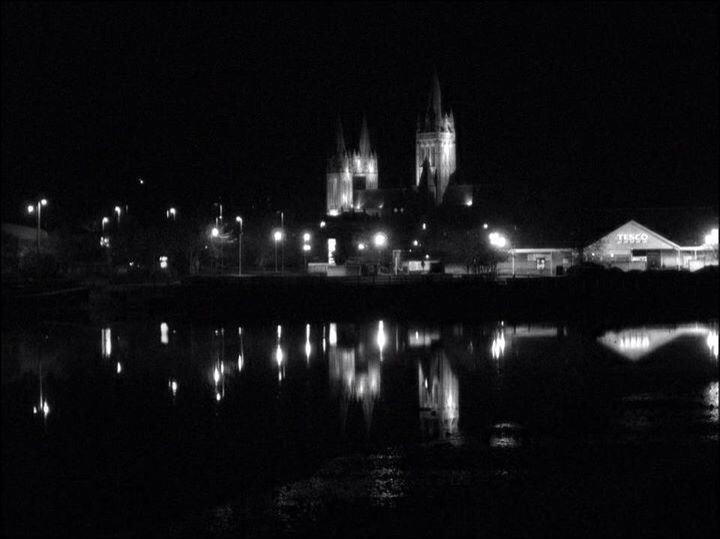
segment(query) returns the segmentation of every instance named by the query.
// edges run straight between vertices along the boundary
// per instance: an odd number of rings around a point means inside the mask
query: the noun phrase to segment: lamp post
[[[378,266],[380,265],[381,255],[381,251],[383,247],[387,244],[387,235],[381,232],[377,232],[373,238],[373,242],[378,251]]]
[[[281,243],[281,273],[284,273],[284,243]],[[284,212],[280,211],[281,217],[281,236],[280,240],[282,241],[282,239],[284,235]]]
[[[107,217],[102,217],[101,223],[102,233],[103,231],[104,233],[106,224],[108,223],[110,219]]]
[[[175,208],[173,206],[166,211],[166,217],[169,219],[173,218],[172,219],[174,222],[176,219],[176,214],[177,212]]]
[[[311,250],[311,246],[309,243],[311,239],[311,234],[308,232],[304,232],[303,235],[303,247],[302,245],[304,264],[304,268],[307,268],[307,253]]]
[[[211,233],[210,234],[212,239],[215,239],[219,237],[220,233],[220,231],[218,227],[216,226],[211,229]]]
[[[34,205],[28,205],[27,210],[30,215],[36,211],[37,211],[37,223],[36,238],[37,250],[38,256],[40,253],[40,239],[41,217],[41,208],[47,205],[47,200],[43,198]]]
[[[241,216],[236,216],[236,221],[239,225],[238,248],[238,276],[242,276],[242,246],[243,224],[243,220]]]
[[[121,210],[120,206],[115,206],[114,210],[116,214],[117,224],[119,228],[120,219],[121,215]]]
[[[282,239],[282,233],[280,230],[276,230],[273,235],[275,250],[275,272],[279,271],[278,270],[278,254],[277,252],[278,244]]]

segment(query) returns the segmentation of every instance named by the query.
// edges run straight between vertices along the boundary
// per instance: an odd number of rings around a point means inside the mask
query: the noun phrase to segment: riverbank
[[[367,316],[384,316],[402,318],[456,319],[461,318],[535,320],[588,318],[601,320],[621,316],[626,319],[657,317],[663,320],[717,316],[718,295],[718,271],[656,272],[634,273],[611,272],[555,278],[491,280],[476,276],[455,277],[447,275],[359,277],[332,277],[305,275],[230,276],[189,278],[181,282],[157,284],[129,284],[86,287],[69,286],[62,290],[37,291],[20,297],[3,295],[4,318],[27,318],[47,316],[85,316],[95,319],[119,319],[150,314],[202,319],[228,318],[281,320],[301,317],[305,319],[350,319]]]

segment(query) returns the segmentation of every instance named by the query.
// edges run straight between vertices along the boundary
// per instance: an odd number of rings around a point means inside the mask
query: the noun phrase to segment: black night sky
[[[53,201],[49,219],[82,222],[109,213],[112,205],[142,196],[143,203],[163,210],[169,203],[207,213],[217,196],[238,209],[270,196],[269,206],[324,211],[325,163],[333,148],[337,115],[342,117],[347,142],[357,144],[362,114],[366,113],[373,143],[378,151],[381,187],[411,185],[413,178],[415,127],[418,114],[424,110],[433,69],[438,70],[445,104],[454,110],[458,132],[458,162],[463,181],[484,186],[484,206],[545,214],[566,208],[700,206],[718,203],[718,13],[715,4],[574,4],[570,5],[424,4],[135,4],[4,3],[2,7],[2,170],[3,220],[22,222],[24,204],[42,194]],[[137,177],[145,179],[144,194],[139,195]]]

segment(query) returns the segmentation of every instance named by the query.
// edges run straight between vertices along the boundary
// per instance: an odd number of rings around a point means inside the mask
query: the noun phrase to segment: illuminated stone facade
[[[371,148],[366,119],[363,117],[363,121],[358,150],[350,151],[346,149],[342,127],[340,122],[338,126],[335,155],[329,159],[327,169],[327,215],[337,215],[344,212],[363,211],[359,206],[357,193],[367,190],[378,190],[378,168],[377,155]]]
[[[453,112],[443,113],[440,87],[438,77],[435,73],[431,90],[427,109],[424,120],[418,122],[416,137],[416,186],[422,190],[426,189],[436,206],[442,204],[449,182],[456,169],[456,138]]]

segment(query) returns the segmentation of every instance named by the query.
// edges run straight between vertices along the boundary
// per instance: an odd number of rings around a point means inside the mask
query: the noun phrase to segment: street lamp
[[[119,206],[115,206],[114,211],[115,211],[118,225],[119,226],[120,219],[121,215],[121,209]]]
[[[491,245],[498,248],[504,248],[507,244],[507,239],[501,234],[497,232],[491,232],[488,237]]]
[[[306,232],[303,235],[303,241],[306,243],[310,241],[311,237],[310,233]]]
[[[273,235],[275,250],[275,272],[279,271],[278,270],[278,266],[277,253],[278,242],[282,241],[283,235],[281,231],[280,230],[276,230]]]
[[[304,267],[307,267],[307,253],[311,250],[311,246],[309,244],[305,243],[303,246],[303,251]]]
[[[243,220],[241,216],[236,216],[236,221],[239,225],[239,229],[238,244],[239,247],[238,252],[239,259],[238,272],[239,277],[242,273],[242,244],[243,224]]]
[[[101,224],[102,229],[103,233],[105,229],[105,225],[109,222],[110,219],[107,217],[102,217]]]
[[[219,237],[219,230],[217,227],[213,227],[211,230],[211,236],[212,238],[216,238]]]
[[[173,206],[166,211],[166,216],[169,220],[171,217],[174,222],[176,219],[176,210]]]
[[[37,211],[37,229],[36,234],[37,250],[38,256],[40,253],[40,239],[41,217],[41,211],[42,207],[48,204],[47,200],[43,198],[36,203]],[[27,205],[27,212],[30,214],[34,213],[36,209],[34,205]]]
[[[374,235],[373,240],[374,245],[379,249],[385,246],[387,242],[387,235],[381,232],[379,232]]]
[[[713,228],[710,233],[706,235],[704,239],[704,243],[707,245],[718,245],[718,228]]]

